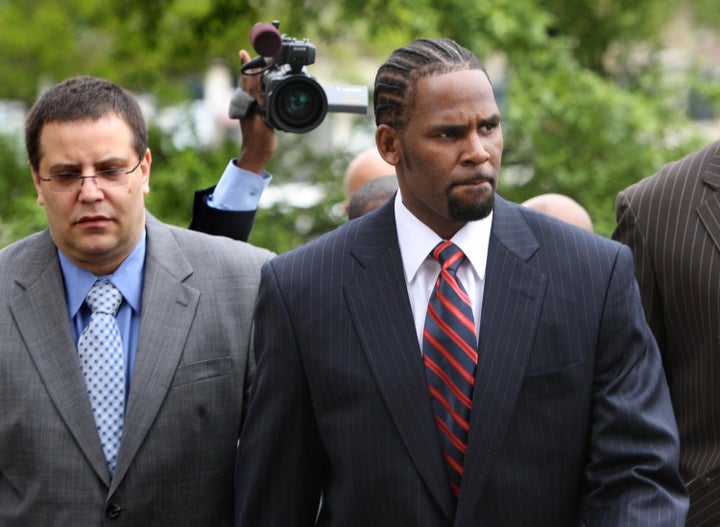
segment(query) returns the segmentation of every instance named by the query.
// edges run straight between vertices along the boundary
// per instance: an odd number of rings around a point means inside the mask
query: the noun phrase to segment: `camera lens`
[[[302,75],[291,75],[273,87],[269,110],[272,123],[274,127],[288,132],[301,133],[307,132],[317,127],[323,120],[327,112],[327,99],[323,88],[312,78]]]

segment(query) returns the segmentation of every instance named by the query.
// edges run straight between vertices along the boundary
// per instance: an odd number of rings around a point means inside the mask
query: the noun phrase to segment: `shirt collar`
[[[146,246],[146,233],[144,229],[141,237],[131,253],[111,275],[101,278],[107,278],[120,290],[124,299],[136,313],[140,313],[143,282],[143,276]],[[75,316],[83,304],[86,296],[92,286],[99,277],[71,262],[62,252],[58,250],[59,259],[66,286],[66,300],[71,318]]]
[[[412,282],[420,267],[433,249],[442,239],[432,230],[409,211],[402,201],[400,191],[398,191],[394,202],[396,226],[404,270],[408,283]],[[486,218],[480,220],[467,222],[451,239],[465,254],[474,272],[480,280],[484,280],[487,261],[489,242],[493,215],[492,211]]]

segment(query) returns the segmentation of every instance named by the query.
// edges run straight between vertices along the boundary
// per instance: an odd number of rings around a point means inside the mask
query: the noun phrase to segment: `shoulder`
[[[515,249],[516,254],[527,257],[528,261],[539,269],[561,277],[568,278],[594,272],[602,274],[609,273],[621,260],[621,265],[632,267],[632,257],[628,248],[616,241],[569,224],[553,217],[510,202],[505,201],[497,209],[501,220],[509,224],[500,231],[501,239],[509,240],[505,245],[513,244],[520,248]]]
[[[57,266],[57,272],[59,273],[57,250],[47,229],[14,242],[0,250],[0,298],[6,302],[19,288],[24,289],[34,282],[52,266]]]
[[[299,279],[312,281],[316,280],[323,280],[323,275],[329,272],[331,268],[336,271],[346,268],[349,255],[348,238],[350,230],[345,224],[331,231],[286,252],[278,255],[271,260],[269,266],[279,281],[297,286]]]
[[[56,250],[51,238],[48,229],[35,233],[16,241],[1,249],[0,250],[0,269],[3,275],[8,276],[8,270],[16,270],[26,275],[31,269],[37,266],[44,266],[48,264],[50,257]]]
[[[494,220],[494,230],[498,222],[508,224],[502,230],[505,236],[511,237],[533,239],[539,247],[546,245],[555,245],[560,244],[570,247],[584,248],[590,246],[604,247],[616,251],[619,247],[618,243],[600,235],[583,229],[552,216],[506,200],[499,198],[495,208],[497,221]],[[529,232],[524,231],[529,228]]]
[[[665,164],[654,174],[631,185],[619,193],[619,198],[635,203],[651,196],[655,199],[662,197],[666,199],[680,198],[679,189],[697,185],[698,178],[702,176],[707,166],[714,159],[720,162],[720,141],[716,141],[699,150],[694,151],[678,159]]]
[[[327,259],[340,259],[345,255],[349,255],[353,247],[369,237],[377,239],[374,233],[378,224],[387,224],[384,220],[378,221],[377,217],[373,216],[378,210],[372,213],[346,222],[332,230],[304,244],[278,256],[273,259],[273,265],[284,265],[291,264],[301,261],[317,261]],[[394,234],[394,217],[390,216],[391,226]]]
[[[45,230],[33,233],[21,239],[15,241],[0,249],[0,256],[7,257],[12,254],[16,254],[20,252],[31,250],[37,245],[38,241],[50,233],[46,229]]]
[[[201,268],[214,268],[226,266],[239,266],[243,268],[258,268],[273,256],[272,252],[266,249],[254,246],[248,243],[220,236],[216,236],[190,230],[186,228],[165,224],[153,218],[148,218],[147,226],[148,230],[148,252],[162,259],[173,258],[185,258],[194,266]]]

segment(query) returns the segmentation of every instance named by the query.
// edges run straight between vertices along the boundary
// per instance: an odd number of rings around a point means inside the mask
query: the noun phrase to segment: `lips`
[[[76,224],[82,226],[101,226],[106,224],[111,221],[108,217],[101,215],[94,215],[90,216],[83,216],[76,221]]]
[[[471,186],[480,185],[486,183],[494,187],[495,178],[487,176],[481,175],[476,175],[472,177],[465,180],[454,183],[453,186]]]

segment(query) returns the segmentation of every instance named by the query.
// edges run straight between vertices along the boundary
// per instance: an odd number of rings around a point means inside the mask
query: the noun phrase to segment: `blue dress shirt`
[[[265,171],[260,175],[237,167],[233,158],[228,164],[223,174],[217,184],[212,195],[208,196],[206,203],[209,207],[220,210],[239,211],[251,211],[257,209],[262,193],[271,181],[272,176]]]
[[[96,280],[100,278],[107,278],[119,289],[123,296],[123,300],[116,317],[120,329],[124,351],[126,371],[126,399],[130,388],[140,326],[142,296],[144,276],[144,266],[146,247],[146,234],[144,230],[141,238],[131,253],[113,273],[106,277],[99,277],[90,272],[79,267],[70,261],[62,252],[58,250],[59,259],[65,282],[66,303],[75,342],[89,322],[91,313],[85,302],[85,297]]]

